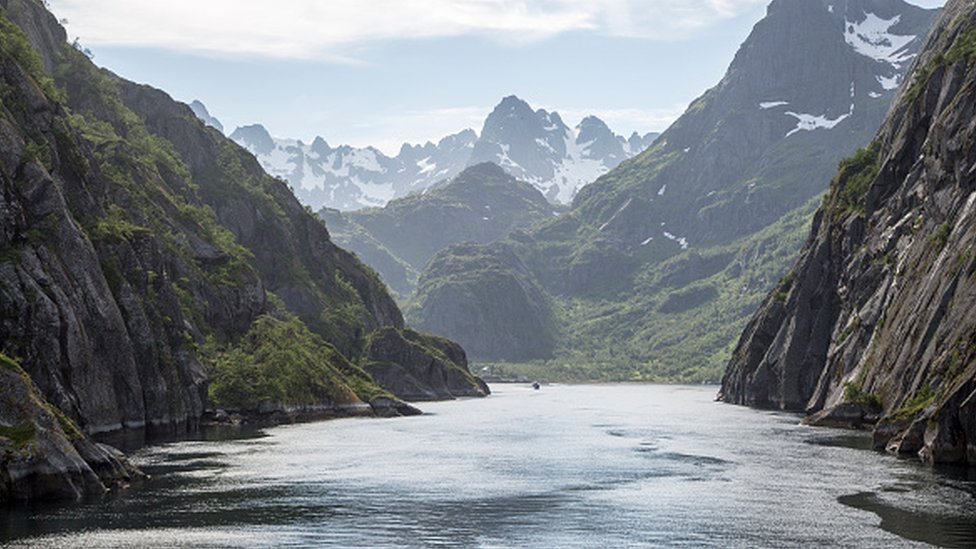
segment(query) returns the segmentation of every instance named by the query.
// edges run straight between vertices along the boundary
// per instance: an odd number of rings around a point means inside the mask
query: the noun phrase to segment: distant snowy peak
[[[205,124],[216,129],[222,133],[224,132],[224,128],[220,121],[211,115],[205,105],[198,100],[193,100],[189,106],[195,115]]]
[[[475,146],[469,165],[485,162],[495,162],[517,178],[533,184],[552,202],[568,204],[582,187],[592,182],[621,163],[646,149],[656,134],[641,136],[635,133],[628,139],[613,133],[603,121],[594,116],[585,117],[575,128],[568,127],[558,113],[532,109],[529,104],[515,96],[509,96],[502,100],[486,120],[481,138]]]
[[[239,128],[232,133],[231,138],[254,154],[268,173],[287,181],[301,201],[315,208],[326,206],[344,210],[383,206],[390,200],[430,186],[459,172],[464,166],[476,136],[469,130],[444,138],[439,145],[403,145],[399,156],[391,158],[373,147],[359,148],[345,145],[332,148],[322,137],[316,137],[310,145],[296,139],[272,137],[262,125],[252,125]]]
[[[604,122],[591,115],[574,128],[567,126],[558,113],[536,110],[514,95],[503,99],[487,117],[481,135],[470,129],[422,145],[404,144],[396,157],[390,157],[371,147],[359,148],[347,146],[331,147],[322,137],[316,137],[310,145],[295,139],[274,137],[260,124],[239,127],[229,137],[255,155],[267,172],[288,182],[299,199],[314,208],[328,207],[345,210],[384,206],[388,201],[416,192],[422,192],[461,173],[466,167],[492,161],[515,177],[535,185],[553,202],[568,204],[579,189],[648,147],[658,134],[633,134],[627,138],[614,134]],[[204,110],[193,112],[209,116]]]

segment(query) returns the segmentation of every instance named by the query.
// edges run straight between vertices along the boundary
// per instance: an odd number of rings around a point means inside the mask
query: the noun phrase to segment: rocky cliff
[[[84,54],[67,44],[64,30],[38,0],[0,0],[0,346],[27,378],[6,375],[0,406],[0,443],[11,450],[0,459],[0,497],[52,497],[100,492],[115,476],[107,450],[92,443],[88,434],[124,429],[181,432],[195,427],[206,407],[229,405],[263,411],[380,406],[385,415],[395,398],[361,369],[370,334],[379,329],[402,330],[402,315],[376,275],[331,241],[323,224],[300,205],[284,184],[264,174],[254,157],[196,119],[191,110],[158,90],[134,84],[95,67]],[[266,343],[269,338],[300,335],[294,346],[280,348]],[[53,485],[65,481],[60,489],[39,489],[37,473]],[[28,396],[37,405],[21,406]],[[472,380],[472,392],[484,389]]]
[[[814,221],[810,237],[794,267],[751,320],[737,346],[723,380],[720,399],[737,404],[806,411],[812,423],[874,427],[876,447],[904,454],[919,454],[929,462],[976,464],[976,256],[976,21],[976,7],[971,0],[950,0],[927,40],[875,141],[841,166]]]

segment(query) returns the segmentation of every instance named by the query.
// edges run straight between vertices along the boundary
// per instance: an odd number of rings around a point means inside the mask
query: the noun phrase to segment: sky
[[[319,135],[333,145],[373,146],[394,155],[403,143],[434,141],[469,127],[479,131],[486,115],[505,96],[515,94],[535,107],[558,111],[570,125],[593,113],[618,133],[662,131],[699,95],[718,82],[753,25],[763,17],[768,0],[276,0],[50,0],[52,11],[66,22],[68,36],[93,52],[94,62],[128,79],[159,87],[180,101],[201,100],[229,132],[239,125],[261,123],[275,136],[310,140]],[[945,0],[909,0],[923,7],[941,7]]]

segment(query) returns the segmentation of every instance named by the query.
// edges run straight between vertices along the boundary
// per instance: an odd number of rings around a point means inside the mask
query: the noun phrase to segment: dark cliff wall
[[[951,0],[931,33],[874,143],[843,163],[814,222],[811,235],[794,268],[750,322],[735,351],[724,378],[720,398],[737,404],[808,411],[813,422],[858,425],[877,421],[875,444],[902,453],[919,453],[929,461],[976,464],[976,256],[973,252],[976,242],[976,6],[968,0]]]

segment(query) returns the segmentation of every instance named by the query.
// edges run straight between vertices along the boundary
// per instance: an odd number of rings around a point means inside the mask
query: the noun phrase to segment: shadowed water
[[[278,427],[237,439],[178,442],[142,449],[134,457],[153,479],[103,502],[7,511],[0,523],[0,540],[12,540],[14,546],[49,547],[201,546],[324,547],[686,547],[831,546],[876,547],[940,545],[960,547],[976,545],[976,484],[962,473],[934,471],[919,464],[870,452],[865,435],[799,426],[797,417],[713,403],[716,388],[642,385],[548,386],[539,391],[517,385],[498,385],[489,399],[423,404],[428,415],[390,420],[343,420]]]

